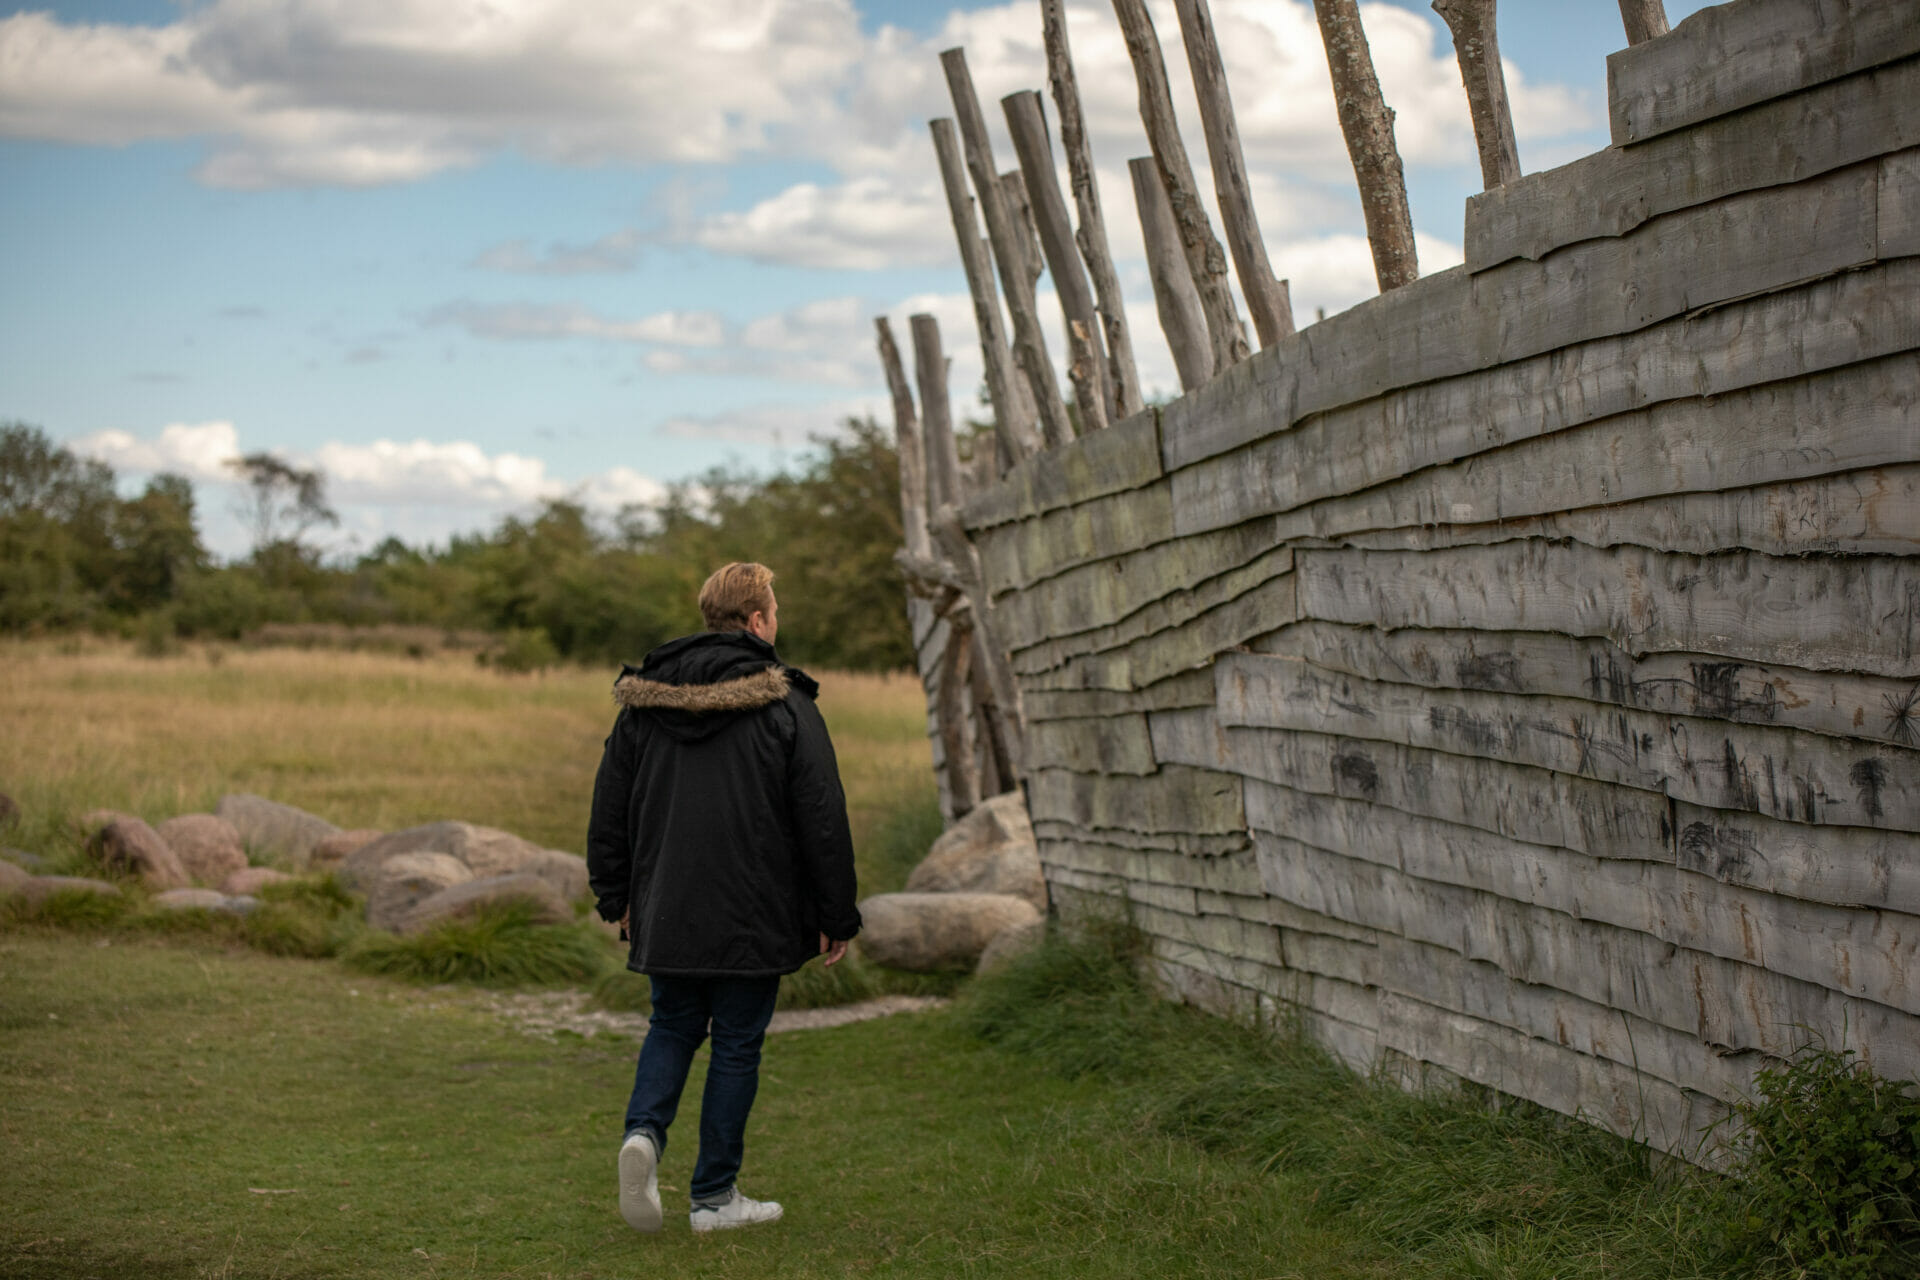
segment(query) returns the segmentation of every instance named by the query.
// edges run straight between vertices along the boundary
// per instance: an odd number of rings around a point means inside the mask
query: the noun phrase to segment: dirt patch
[[[550,1040],[561,1031],[588,1037],[611,1035],[636,1039],[645,1038],[648,1017],[643,1014],[612,1012],[591,1007],[587,994],[575,990],[491,995],[480,1001],[480,1006],[526,1034]],[[942,998],[894,995],[842,1006],[776,1012],[768,1030],[772,1033],[825,1028],[937,1007],[948,1002]]]

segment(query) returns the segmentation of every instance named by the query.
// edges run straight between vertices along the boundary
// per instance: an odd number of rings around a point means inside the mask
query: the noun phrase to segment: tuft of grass
[[[904,886],[908,877],[944,830],[936,791],[929,787],[906,798],[901,804],[877,823],[865,851],[861,890],[863,894],[894,892]]]
[[[961,974],[916,974],[875,965],[851,951],[830,970],[815,961],[783,978],[776,1006],[780,1010],[836,1007],[890,995],[951,996],[967,978]],[[650,989],[647,977],[620,967],[601,975],[589,987],[591,998],[598,1007],[617,1012],[645,1013],[650,1010]]]
[[[1307,1220],[1369,1240],[1383,1253],[1442,1275],[1729,1276],[1749,1274],[1724,1249],[1713,1204],[1725,1180],[1697,1169],[1670,1167],[1657,1179],[1646,1148],[1531,1105],[1469,1087],[1409,1093],[1387,1079],[1355,1075],[1293,1027],[1247,1028],[1159,999],[1140,979],[1141,941],[1121,925],[1104,924],[1075,935],[1052,934],[1041,947],[976,980],[956,1008],[969,1033],[1071,1078],[1095,1077],[1115,1087],[1144,1130],[1195,1142],[1208,1151],[1244,1161],[1310,1207]]]
[[[138,904],[126,894],[107,894],[68,889],[56,891],[33,903],[19,897],[0,900],[0,919],[10,924],[93,931],[115,927],[132,915]]]
[[[398,937],[368,930],[344,951],[342,961],[361,971],[429,983],[470,983],[486,986],[546,986],[586,982],[601,976],[612,963],[604,937],[589,925],[537,925],[527,904],[511,903],[487,907],[467,917],[445,921],[418,935]]]

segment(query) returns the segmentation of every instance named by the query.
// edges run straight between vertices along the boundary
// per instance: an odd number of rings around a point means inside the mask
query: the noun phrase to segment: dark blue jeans
[[[647,1129],[662,1153],[695,1052],[710,1033],[712,1050],[701,1106],[699,1154],[689,1192],[694,1202],[723,1195],[735,1182],[743,1158],[745,1126],[755,1097],[762,1043],[773,1012],[779,984],[779,976],[744,978],[651,976],[652,1008],[650,1027],[637,1061],[634,1087],[625,1118],[624,1135]]]

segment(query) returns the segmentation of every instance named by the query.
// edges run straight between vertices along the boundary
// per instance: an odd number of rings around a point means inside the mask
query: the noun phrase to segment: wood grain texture
[[[1038,673],[1022,671],[1023,687],[1038,689],[1139,689],[1205,663],[1217,655],[1297,619],[1298,615],[1293,574],[1271,577],[1239,595],[1197,613],[1179,624],[1151,633],[1118,648],[1090,654]]]
[[[1635,334],[1612,337],[1371,398],[1317,388],[1308,403],[1295,404],[1298,383],[1252,381],[1269,357],[1264,352],[1247,363],[1247,380],[1217,390],[1211,387],[1166,407],[1166,418],[1189,440],[1208,436],[1223,452],[1172,474],[1177,532],[1195,532],[1346,495],[1429,467],[1669,401],[1711,397],[1920,349],[1920,261],[1908,259],[1846,274],[1666,322]],[[1322,413],[1323,401],[1358,401]]]
[[[1317,0],[1313,7],[1321,33],[1340,124],[1355,175],[1378,285],[1383,294],[1411,283],[1419,274],[1403,169],[1394,134],[1395,113],[1384,102],[1357,0]]]
[[[1770,557],[1748,552],[1708,557],[1667,554],[1632,547],[1598,548],[1528,542],[1413,553],[1334,550],[1300,550],[1295,557],[1301,616],[1363,625],[1544,631],[1608,639],[1630,653],[1695,652],[1733,659],[1909,679],[1920,678],[1920,564],[1908,558]]]
[[[1156,853],[1170,853],[1197,859],[1211,859],[1237,856],[1251,848],[1250,840],[1245,831],[1218,833],[1200,833],[1176,831],[1155,832],[1112,828],[1097,829],[1085,828],[1057,818],[1035,818],[1034,827],[1038,839],[1045,841],[1094,842],[1120,848]]]
[[[1135,849],[1076,834],[1070,838],[1052,835],[1040,837],[1039,850],[1042,867],[1064,867],[1140,881],[1254,898],[1264,894],[1251,844],[1245,841],[1237,852],[1212,856],[1200,856],[1176,850]],[[1329,920],[1329,927],[1338,934],[1371,941],[1372,933]]]
[[[1312,326],[1248,362],[1259,396],[1222,405],[1229,393],[1187,398],[1168,407],[1164,444],[1167,469],[1174,470],[1277,430],[1299,417],[1421,382],[1464,374],[1600,338],[1629,333],[1707,306],[1806,282],[1874,262],[1878,255],[1879,164],[1868,162],[1794,185],[1751,192],[1655,218],[1629,235],[1575,244],[1538,262],[1515,260],[1472,276],[1462,267],[1436,273]]]
[[[1200,834],[1234,834],[1246,831],[1240,778],[1213,770],[1164,765],[1157,773],[1145,778],[1116,778],[1047,769],[1033,770],[1028,779],[1029,808],[1035,823],[1046,820],[1064,821],[1089,830],[1158,831]]]
[[[1027,737],[1027,764],[1033,768],[1059,768],[1077,772],[1116,775],[1147,775],[1157,770],[1144,714],[1046,721],[1030,725]]]
[[[1745,191],[1791,183],[1920,144],[1920,59],[1907,59],[1652,140],[1629,149],[1611,148],[1468,198],[1464,254],[1469,271],[1478,272],[1517,257],[1537,260],[1552,251],[1584,240],[1624,235],[1650,218]]]
[[[1495,0],[1435,0],[1431,7],[1448,24],[1467,97],[1485,189],[1494,189],[1517,180],[1521,174],[1511,114],[1511,108],[1498,47]]]
[[[1023,706],[1030,721],[1110,715],[1214,705],[1214,684],[1211,670],[1201,669],[1179,673],[1139,690],[1033,690],[1026,693]]]
[[[1462,629],[1396,631],[1308,620],[1262,638],[1251,647],[1258,652],[1298,657],[1320,668],[1368,679],[1519,695],[1549,695],[1636,708],[1644,711],[1797,728],[1848,739],[1920,748],[1920,683],[1723,659],[1701,654],[1663,653],[1635,657],[1610,641],[1536,632],[1498,632]]]
[[[983,528],[975,535],[989,589],[997,596],[1010,590],[1026,587],[1068,569],[1168,541],[1175,535],[1170,485],[1163,481],[1138,490],[1104,496],[1025,520]]]
[[[1393,868],[1416,879],[1461,887],[1650,935],[1668,943],[1773,971],[1920,1015],[1920,916],[1885,909],[1856,910],[1715,882],[1674,864],[1606,859],[1497,837],[1473,828],[1400,813],[1385,806],[1277,788],[1261,788],[1247,802],[1258,849],[1261,831],[1354,859]]]
[[[1532,766],[1652,791],[1697,804],[1810,823],[1920,832],[1920,751],[1793,730],[1603,706],[1583,699],[1430,688],[1332,673],[1295,658],[1237,653],[1222,655],[1215,667],[1221,726],[1275,728],[1387,742]]]
[[[1827,81],[1920,53],[1920,29],[1911,0],[1739,0],[1695,12],[1666,37],[1608,55],[1609,116],[1614,145],[1623,146],[1746,108]]]
[[[1152,158],[1134,158],[1127,163],[1157,317],[1182,390],[1190,391],[1210,381],[1216,366],[1206,327],[1206,316],[1186,261],[1174,215]]]
[[[1920,255],[1920,150],[1910,149],[1887,157],[1881,162],[1878,207],[1879,255],[1883,260]],[[1916,25],[1920,25],[1920,15],[1916,15]]]
[[[1164,474],[1160,459],[1158,410],[1150,409],[1111,428],[1076,441],[1072,447],[1038,454],[1012,467],[999,486],[969,502],[962,516],[971,531],[1011,522],[1099,497],[1149,485]]]

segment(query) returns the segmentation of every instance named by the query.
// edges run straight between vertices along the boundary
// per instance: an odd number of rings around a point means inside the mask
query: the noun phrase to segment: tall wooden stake
[[[1159,41],[1143,0],[1112,0],[1135,69],[1140,112],[1205,319],[1215,373],[1248,356],[1249,350],[1228,282],[1226,254],[1213,232],[1199,196],[1175,116]]]
[[[1138,158],[1128,161],[1160,323],[1170,349],[1183,390],[1191,390],[1207,382],[1215,370],[1204,315],[1189,272],[1185,268],[1184,253],[1157,167],[1151,158]]]
[[[1618,0],[1629,45],[1636,45],[1669,33],[1670,28],[1662,0]]]
[[[1504,74],[1498,49],[1496,23],[1496,0],[1434,0],[1432,7],[1448,25],[1454,39],[1457,60],[1468,98],[1485,188],[1489,190],[1516,180],[1521,174]]]
[[[1058,448],[1074,438],[1038,320],[1032,280],[1024,269],[1025,247],[1018,238],[1026,233],[1015,226],[1003,196],[986,129],[962,48],[941,53],[967,162],[976,195],[987,222],[989,237],[1012,319],[1015,355],[1031,387],[1045,445]]]
[[[909,317],[910,333],[923,421],[928,481],[928,511],[932,513],[945,506],[963,504],[967,495],[951,421],[947,367],[936,317],[923,313]]]
[[[1061,136],[1079,220],[1076,239],[1096,294],[1107,355],[1107,378],[1113,419],[1119,420],[1141,411],[1144,407],[1124,307],[1124,298],[1109,248],[1066,29],[1064,0],[1042,0],[1043,30],[1048,59],[1050,83],[1059,118]]]
[[[1099,320],[1056,177],[1040,97],[1030,90],[1003,97],[1002,105],[1017,154],[1043,250],[1059,298],[1069,338],[1070,374],[1082,432],[1106,427],[1108,400]]]
[[[981,239],[953,121],[939,118],[929,123],[973,306],[998,442],[1012,464],[1039,450],[1039,440],[1024,380],[1014,374],[987,246]]]
[[[1222,221],[1235,266],[1261,346],[1267,348],[1294,332],[1288,283],[1273,275],[1253,205],[1243,152],[1207,0],[1176,0],[1176,8],[1201,114]]]
[[[1383,293],[1411,282],[1418,277],[1416,252],[1401,160],[1394,140],[1393,113],[1384,102],[1355,0],[1315,0],[1314,8],[1322,34],[1342,129],[1355,172],[1379,287]]]
[[[981,797],[973,737],[974,725],[968,700],[974,644],[968,617],[950,612],[947,619],[949,626],[937,682],[936,702],[952,816],[956,821],[977,806]]]
[[[1045,266],[1035,222],[1035,217],[1021,173],[1016,169],[999,174],[1000,186],[1015,233],[1014,238],[1019,247],[1023,265],[1030,282],[1036,286]]]
[[[928,500],[926,461],[922,434],[915,412],[913,395],[907,383],[898,349],[886,316],[875,317],[879,351],[893,401],[900,482],[904,543],[911,554],[923,558],[930,555],[931,543],[927,520]]]

